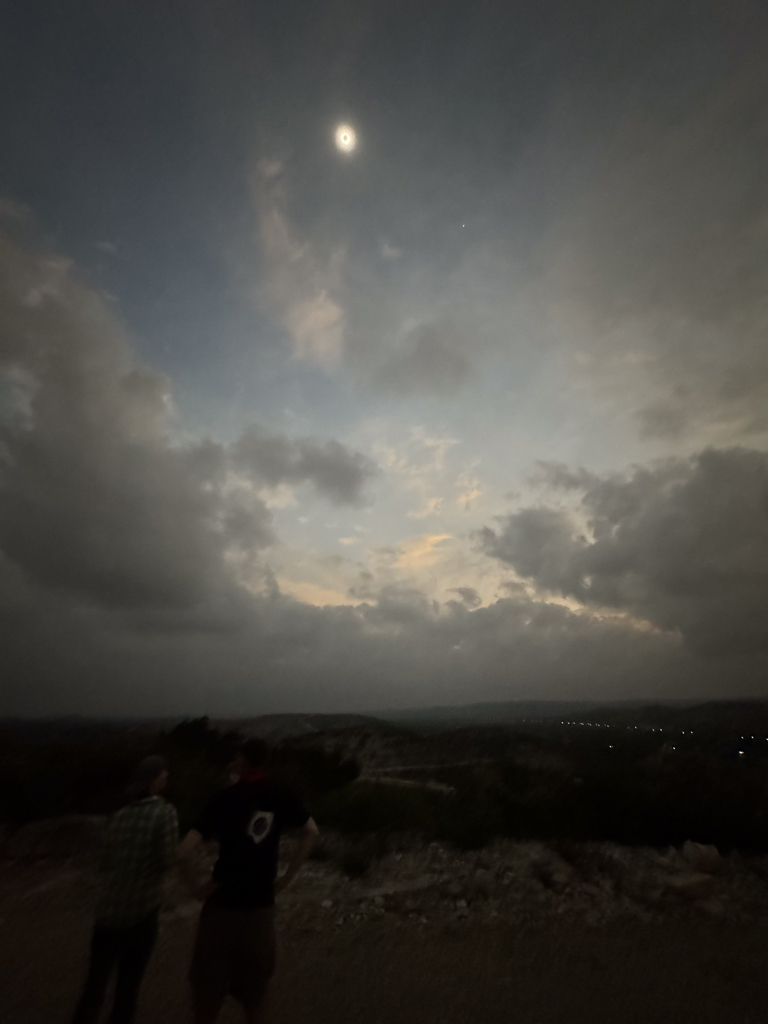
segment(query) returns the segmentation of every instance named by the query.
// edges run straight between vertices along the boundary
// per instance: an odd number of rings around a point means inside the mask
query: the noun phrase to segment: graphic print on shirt
[[[261,843],[267,836],[271,830],[274,818],[274,812],[259,810],[254,813],[249,822],[247,829],[247,833],[255,844]]]

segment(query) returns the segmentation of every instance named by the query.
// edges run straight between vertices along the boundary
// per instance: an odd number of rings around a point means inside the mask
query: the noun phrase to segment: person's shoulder
[[[176,808],[173,803],[161,798],[159,813],[159,815],[168,821],[178,821],[178,813]]]

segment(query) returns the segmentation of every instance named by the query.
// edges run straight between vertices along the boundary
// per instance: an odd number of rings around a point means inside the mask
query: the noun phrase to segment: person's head
[[[167,763],[164,758],[158,755],[153,755],[143,758],[136,767],[127,788],[127,795],[132,800],[136,800],[159,794],[167,785],[169,775]]]
[[[265,770],[269,762],[270,749],[268,744],[262,739],[255,736],[246,740],[240,747],[231,767],[234,775],[241,777],[249,772]]]

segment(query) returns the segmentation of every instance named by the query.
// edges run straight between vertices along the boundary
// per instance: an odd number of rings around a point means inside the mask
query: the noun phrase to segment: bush
[[[319,825],[329,827],[348,835],[362,835],[376,833],[386,835],[396,832],[414,831],[428,835],[435,835],[437,823],[445,798],[440,794],[421,787],[408,787],[366,780],[353,783],[328,793],[311,802],[311,809]]]

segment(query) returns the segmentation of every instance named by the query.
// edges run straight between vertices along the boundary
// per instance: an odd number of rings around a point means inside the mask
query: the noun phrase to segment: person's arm
[[[161,825],[159,857],[162,871],[167,872],[173,867],[179,838],[178,823],[178,816],[175,808],[168,803],[164,809],[163,819]]]
[[[176,856],[181,876],[193,896],[197,899],[204,901],[215,891],[218,886],[216,882],[211,878],[201,885],[198,858],[203,837],[201,833],[195,829],[191,829],[178,846],[176,850]]]
[[[292,881],[309,855],[319,835],[319,830],[311,816],[299,830],[299,838],[296,848],[284,874],[275,880],[275,893],[279,895]]]

